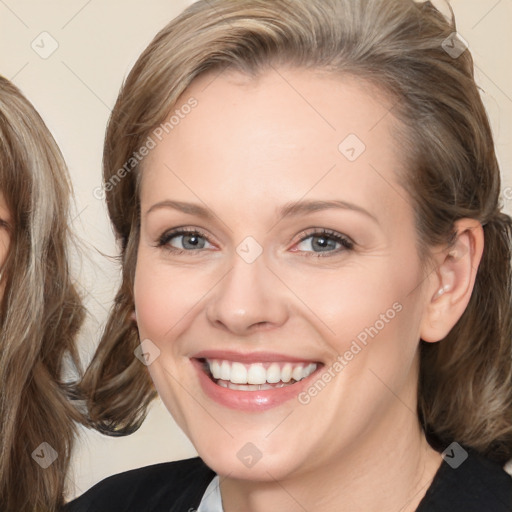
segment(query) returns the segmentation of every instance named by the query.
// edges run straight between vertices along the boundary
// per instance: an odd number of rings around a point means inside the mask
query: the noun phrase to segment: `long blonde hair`
[[[346,74],[377,85],[393,99],[393,114],[402,122],[402,131],[396,135],[408,156],[407,174],[400,177],[415,204],[419,253],[426,261],[430,245],[453,242],[455,220],[467,217],[479,220],[484,225],[485,248],[471,300],[463,316],[445,339],[438,344],[422,344],[418,405],[418,415],[426,432],[444,442],[456,440],[501,462],[512,456],[512,322],[511,219],[500,210],[500,175],[488,119],[474,80],[472,56],[467,49],[457,57],[444,50],[454,45],[455,22],[447,19],[429,2],[402,0],[199,0],[163,29],[136,62],[119,95],[108,126],[104,152],[104,180],[109,214],[122,249],[123,280],[100,345],[82,384],[88,398],[91,424],[100,431],[116,435],[129,433],[138,428],[155,393],[144,367],[132,356],[139,339],[131,317],[134,306],[132,291],[139,233],[139,205],[138,186],[142,164],[136,163],[126,171],[126,165],[154,128],[165,120],[186,88],[202,72],[229,68],[253,75],[269,67],[282,64]],[[113,182],[124,167],[123,178]]]
[[[10,244],[2,272],[5,288],[0,310],[0,509],[11,512],[58,511],[63,502],[63,489],[74,433],[73,420],[81,421],[81,417],[69,400],[69,390],[61,378],[66,357],[78,367],[78,355],[73,342],[84,316],[81,300],[72,284],[67,256],[69,236],[67,218],[71,188],[63,158],[51,134],[34,108],[13,84],[0,76],[0,187],[11,215]],[[38,456],[44,464],[37,464]]]

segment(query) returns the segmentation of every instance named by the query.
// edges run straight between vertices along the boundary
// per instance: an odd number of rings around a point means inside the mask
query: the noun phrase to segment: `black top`
[[[198,458],[149,466],[115,475],[100,482],[65,507],[65,512],[185,512],[196,511],[207,487],[216,474]],[[512,512],[512,478],[498,465],[469,450],[469,457],[455,470],[446,462],[442,463],[416,512]]]

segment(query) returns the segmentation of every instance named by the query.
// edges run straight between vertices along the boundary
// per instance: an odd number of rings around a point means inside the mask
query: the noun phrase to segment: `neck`
[[[320,464],[308,472],[297,472],[281,481],[251,481],[226,478],[220,483],[224,512],[244,510],[248,512],[267,512],[271,510],[286,510],[290,512],[302,512],[309,509],[318,512],[352,512],[356,511],[375,512],[414,512],[423,497],[442,461],[441,456],[429,446],[414,414],[398,400],[397,407],[381,423],[378,428],[362,436],[347,449],[343,449],[334,457],[330,457],[330,463]]]

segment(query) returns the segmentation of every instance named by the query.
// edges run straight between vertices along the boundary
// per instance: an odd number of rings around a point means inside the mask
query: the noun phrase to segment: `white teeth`
[[[313,363],[306,365],[302,363],[260,363],[247,364],[225,360],[207,360],[210,371],[214,379],[219,381],[218,384],[231,389],[242,389],[248,391],[254,390],[269,389],[277,387],[281,387],[292,381],[299,381],[311,375],[317,369],[317,364]]]
[[[247,369],[242,363],[234,362],[231,366],[231,372],[229,380],[233,383],[238,384],[247,384]]]
[[[267,372],[262,364],[252,364],[249,368],[247,375],[247,384],[262,384],[266,383],[267,379]]]
[[[315,363],[310,363],[305,369],[305,374],[306,377],[310,375],[316,370],[317,366]]]
[[[214,378],[217,379],[221,378],[221,376],[220,365],[218,361],[214,360],[211,364],[210,366],[210,370]]]
[[[242,385],[234,384],[228,381],[218,380],[217,384],[222,387],[234,390],[245,391],[253,391],[273,389],[277,387],[278,388],[285,386],[285,384],[281,383],[276,386],[272,386],[268,384],[252,385],[246,384],[248,385]]]
[[[290,381],[292,377],[292,366],[290,363],[286,363],[288,364],[285,364],[281,371],[281,380],[286,383]]]
[[[303,374],[303,366],[301,365],[296,367],[295,367],[292,372],[292,378],[297,381],[301,379]]]
[[[276,363],[272,363],[266,371],[266,381],[269,383],[277,383],[281,381],[281,371],[279,365]]]
[[[229,380],[231,373],[231,367],[228,361],[223,361],[221,365],[221,372],[220,379],[227,380]]]

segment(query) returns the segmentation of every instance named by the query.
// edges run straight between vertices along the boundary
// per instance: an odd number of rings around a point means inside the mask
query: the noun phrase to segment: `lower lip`
[[[319,368],[306,378],[294,384],[277,388],[258,391],[246,391],[234,390],[217,385],[204,371],[203,362],[193,358],[192,362],[198,374],[201,387],[207,396],[223,406],[233,409],[245,411],[264,411],[278,406],[292,399],[296,398],[312,378],[318,372]]]

